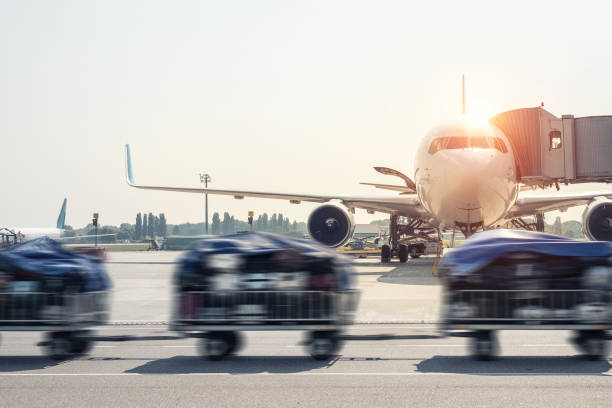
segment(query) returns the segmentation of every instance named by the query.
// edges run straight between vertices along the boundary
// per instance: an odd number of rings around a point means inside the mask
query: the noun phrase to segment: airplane
[[[42,237],[48,237],[60,241],[94,237],[97,235],[84,235],[69,237],[65,237],[61,236],[65,233],[65,222],[66,216],[67,198],[64,198],[56,223],[56,228],[49,227],[45,228],[19,227],[5,228],[13,233],[14,233],[18,242],[23,242]],[[117,235],[115,234],[100,234],[96,237],[110,236]]]
[[[356,209],[366,209],[369,213],[380,212],[391,215],[391,230],[397,227],[397,218],[404,217],[410,219],[407,230],[440,231],[459,229],[466,237],[479,230],[501,227],[524,217],[537,216],[536,230],[544,230],[543,213],[581,205],[588,205],[582,217],[585,234],[589,239],[612,241],[612,191],[521,195],[522,186],[518,174],[512,146],[504,133],[491,123],[475,124],[464,115],[459,120],[434,127],[421,139],[414,161],[414,177],[410,178],[399,171],[383,167],[374,167],[378,172],[400,178],[404,184],[398,185],[363,183],[377,188],[399,192],[398,196],[370,197],[302,194],[146,185],[136,184],[134,180],[129,145],[126,144],[126,177],[128,186],[141,189],[234,196],[237,200],[248,197],[286,200],[295,205],[303,201],[323,204],[311,213],[307,221],[308,232],[313,239],[331,247],[340,247],[352,237],[355,224],[352,217]],[[392,249],[404,263],[407,258],[407,246],[396,241]],[[463,98],[463,111],[465,114],[465,102]]]
[[[55,228],[50,227],[44,228],[20,227],[7,228],[17,235],[18,242],[22,242],[46,236],[55,239],[59,239],[64,232],[66,214],[67,198],[64,198],[56,224]]]

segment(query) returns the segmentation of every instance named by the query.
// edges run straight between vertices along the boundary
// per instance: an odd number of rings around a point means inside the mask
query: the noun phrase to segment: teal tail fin
[[[59,229],[64,229],[65,224],[66,212],[67,198],[64,198],[62,206],[57,220],[57,225],[55,226]]]

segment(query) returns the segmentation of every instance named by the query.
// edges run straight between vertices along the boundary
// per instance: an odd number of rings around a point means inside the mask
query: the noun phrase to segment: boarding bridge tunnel
[[[560,183],[612,182],[612,116],[596,116],[576,118],[572,115],[564,115],[560,118],[540,107],[511,110],[491,117],[490,122],[502,130],[509,140],[514,151],[519,179],[523,184],[542,188]]]

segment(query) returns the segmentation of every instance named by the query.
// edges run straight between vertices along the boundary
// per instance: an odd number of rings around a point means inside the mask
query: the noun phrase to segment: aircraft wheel
[[[404,263],[408,260],[409,253],[408,246],[404,244],[400,244],[399,247],[399,255],[398,253],[399,262]]]
[[[385,244],[386,245],[382,245],[381,250],[381,262],[384,263],[389,263],[391,260],[391,249],[389,245]]]

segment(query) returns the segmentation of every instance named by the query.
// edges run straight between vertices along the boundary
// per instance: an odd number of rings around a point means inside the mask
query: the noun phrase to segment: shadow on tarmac
[[[599,361],[589,361],[580,356],[548,356],[544,357],[538,356],[515,356],[499,357],[492,361],[477,361],[467,356],[435,356],[416,364],[417,371],[425,373],[448,373],[472,375],[570,375],[574,374],[585,375],[600,375],[609,371],[612,367],[609,360]]]
[[[155,360],[124,372],[128,373],[149,374],[179,374],[202,373],[226,373],[232,375],[264,373],[278,373],[285,374],[294,373],[316,369],[331,367],[338,360],[316,361],[310,357],[302,356],[291,357],[265,356],[235,356],[219,361],[208,361],[200,357],[190,356],[176,356],[171,358]]]
[[[0,373],[14,372],[19,371],[27,371],[40,370],[58,365],[63,361],[55,361],[46,356],[2,356],[0,359]]]

